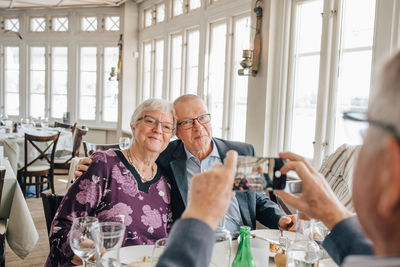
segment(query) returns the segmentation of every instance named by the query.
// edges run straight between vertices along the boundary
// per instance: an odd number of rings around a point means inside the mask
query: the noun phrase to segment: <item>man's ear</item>
[[[377,177],[377,179],[381,179],[382,184],[380,185],[381,189],[381,195],[377,203],[378,211],[382,216],[387,218],[391,217],[396,216],[396,209],[400,209],[400,144],[394,137],[390,137],[386,143],[384,151],[385,151],[384,162],[383,166],[382,177]]]

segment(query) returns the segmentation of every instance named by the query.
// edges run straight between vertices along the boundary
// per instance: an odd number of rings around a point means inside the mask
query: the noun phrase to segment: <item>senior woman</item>
[[[167,178],[162,173],[155,162],[160,153],[166,148],[175,129],[176,123],[175,113],[172,104],[164,100],[158,99],[149,99],[140,104],[132,115],[130,124],[133,137],[133,144],[126,150],[112,150],[96,152],[91,156],[92,162],[88,171],[73,184],[64,198],[53,221],[50,234],[50,253],[45,266],[70,266],[72,262],[79,265],[79,261],[69,246],[69,239],[68,235],[74,218],[82,216],[96,216],[101,221],[120,221],[122,216],[126,229],[125,237],[122,246],[153,244],[157,240],[167,236],[172,222],[170,206],[170,186]]]

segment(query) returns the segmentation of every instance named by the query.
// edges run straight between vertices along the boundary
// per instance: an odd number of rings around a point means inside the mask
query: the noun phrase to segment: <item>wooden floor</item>
[[[49,248],[47,231],[44,213],[41,198],[30,198],[26,200],[37,230],[39,234],[39,239],[36,245],[30,254],[23,260],[16,256],[11,249],[7,245],[6,248],[5,254],[6,260],[6,266],[14,267],[36,267],[43,266],[47,258],[49,252]],[[66,193],[66,184],[67,176],[55,176],[55,189],[57,193]]]

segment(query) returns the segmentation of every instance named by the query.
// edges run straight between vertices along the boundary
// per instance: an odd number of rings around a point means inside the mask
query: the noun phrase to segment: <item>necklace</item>
[[[138,169],[133,162],[132,158],[131,157],[130,149],[127,149],[127,152],[128,160],[131,165],[139,175],[142,181],[147,182],[151,181],[154,177],[156,174],[156,170],[155,165],[153,162],[152,169],[152,176],[151,174],[150,178],[145,178]]]

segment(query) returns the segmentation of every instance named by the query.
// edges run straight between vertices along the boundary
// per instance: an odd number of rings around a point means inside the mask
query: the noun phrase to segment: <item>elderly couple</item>
[[[153,244],[157,240],[167,236],[173,222],[179,219],[188,205],[188,192],[194,176],[221,164],[229,150],[235,150],[240,155],[255,155],[253,146],[244,143],[228,141],[212,137],[211,117],[202,99],[194,95],[184,95],[175,100],[173,105],[166,101],[157,99],[149,99],[139,105],[132,115],[130,124],[134,141],[128,150],[112,150],[93,153],[90,159],[85,159],[78,167],[77,173],[79,177],[66,194],[53,221],[50,236],[50,253],[45,266],[67,266],[81,263],[71,250],[68,240],[68,235],[73,219],[80,216],[97,216],[100,221],[118,221],[122,218],[127,228],[122,246]],[[239,192],[230,201],[228,209],[225,215],[226,226],[231,232],[238,231],[241,225],[247,225],[255,230],[256,220],[270,228],[294,229],[294,219],[292,215],[286,216],[277,205],[266,197],[265,193],[249,192]],[[217,205],[218,198],[213,200],[203,194],[203,205]],[[215,196],[222,195],[215,182],[215,187],[210,184],[208,189],[215,192]],[[169,142],[174,133],[180,139]],[[232,182],[224,186],[232,187]],[[83,163],[90,164],[89,168]]]

